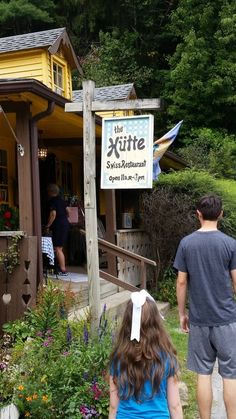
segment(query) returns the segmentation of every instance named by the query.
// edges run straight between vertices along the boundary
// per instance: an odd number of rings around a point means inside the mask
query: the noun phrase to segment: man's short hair
[[[222,201],[220,197],[216,195],[207,195],[205,196],[204,196],[198,201],[196,205],[196,209],[201,213],[204,220],[214,221],[218,220],[222,210]]]

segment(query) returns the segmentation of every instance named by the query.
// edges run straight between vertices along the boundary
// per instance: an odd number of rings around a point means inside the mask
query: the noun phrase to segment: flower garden
[[[67,315],[69,308],[75,304],[74,295],[70,290],[62,291],[51,282],[39,292],[37,305],[34,309],[27,312],[24,319],[4,325],[4,335],[1,343],[0,354],[0,408],[13,403],[18,409],[20,413],[20,418],[28,417],[35,418],[68,418],[73,419],[98,417],[107,419],[109,402],[108,371],[109,356],[113,337],[113,331],[106,317],[106,307],[104,307],[97,334],[92,336],[90,332],[90,324],[89,317],[78,321],[69,321]]]

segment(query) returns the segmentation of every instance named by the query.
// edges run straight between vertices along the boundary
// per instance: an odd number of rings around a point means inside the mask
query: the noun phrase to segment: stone
[[[186,384],[182,381],[180,381],[179,384],[179,390],[181,402],[182,406],[187,406],[188,404],[188,389]]]
[[[2,408],[0,411],[0,419],[18,419],[20,415],[18,410],[16,406],[13,404],[11,404],[7,406]]]

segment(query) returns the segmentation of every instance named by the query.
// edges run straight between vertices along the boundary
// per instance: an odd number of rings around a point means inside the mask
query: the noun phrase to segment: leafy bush
[[[236,146],[235,135],[229,135],[226,131],[207,128],[202,128],[200,129],[192,129],[190,133],[184,141],[185,146],[180,148],[178,152],[188,163],[192,168],[208,170],[210,173],[219,177],[223,177],[236,180]]]
[[[152,294],[156,300],[165,302],[169,302],[170,306],[173,307],[177,305],[176,290],[176,273],[173,268],[169,267],[164,273],[163,278],[158,284],[157,291],[152,292]]]
[[[39,302],[35,309],[28,313],[24,321],[14,323],[4,327],[8,334],[12,332],[14,340],[11,347],[8,344],[8,353],[7,362],[0,363],[0,404],[5,405],[11,402],[15,403],[24,417],[39,418],[66,418],[75,419],[91,417],[107,418],[109,401],[107,373],[107,366],[112,340],[112,331],[106,316],[106,309],[103,310],[97,335],[91,335],[89,315],[86,319],[76,322],[68,321],[66,317],[68,298],[63,291],[50,284],[40,292]],[[4,351],[4,361],[6,358],[6,351]],[[4,340],[2,346],[2,356],[3,354]],[[22,331],[18,330],[22,325]],[[25,337],[28,330],[28,338]]]

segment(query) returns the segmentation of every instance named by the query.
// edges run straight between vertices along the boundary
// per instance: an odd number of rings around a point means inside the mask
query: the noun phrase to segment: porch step
[[[101,279],[100,282],[100,288],[101,298],[103,299],[109,296],[117,293],[118,289],[117,285],[116,285],[105,280]]]
[[[55,282],[57,284],[61,287],[65,289],[69,290],[75,293],[77,302],[76,305],[76,309],[82,308],[88,306],[88,283],[87,281],[81,282],[63,281],[59,276],[59,280],[55,280],[55,278],[52,278]],[[101,299],[103,299],[107,297],[117,293],[118,288],[116,285],[109,282],[103,279],[100,279],[100,293]]]
[[[109,295],[101,299],[101,313],[105,304],[106,304],[106,310],[110,318],[114,319],[116,317],[121,317],[123,314],[126,307],[126,303],[129,301],[131,292],[125,290],[115,294]],[[86,316],[89,310],[89,306],[78,308],[74,307],[69,313],[69,320],[78,320]],[[164,317],[168,311],[170,307],[169,303],[165,302],[157,302],[158,309]]]

